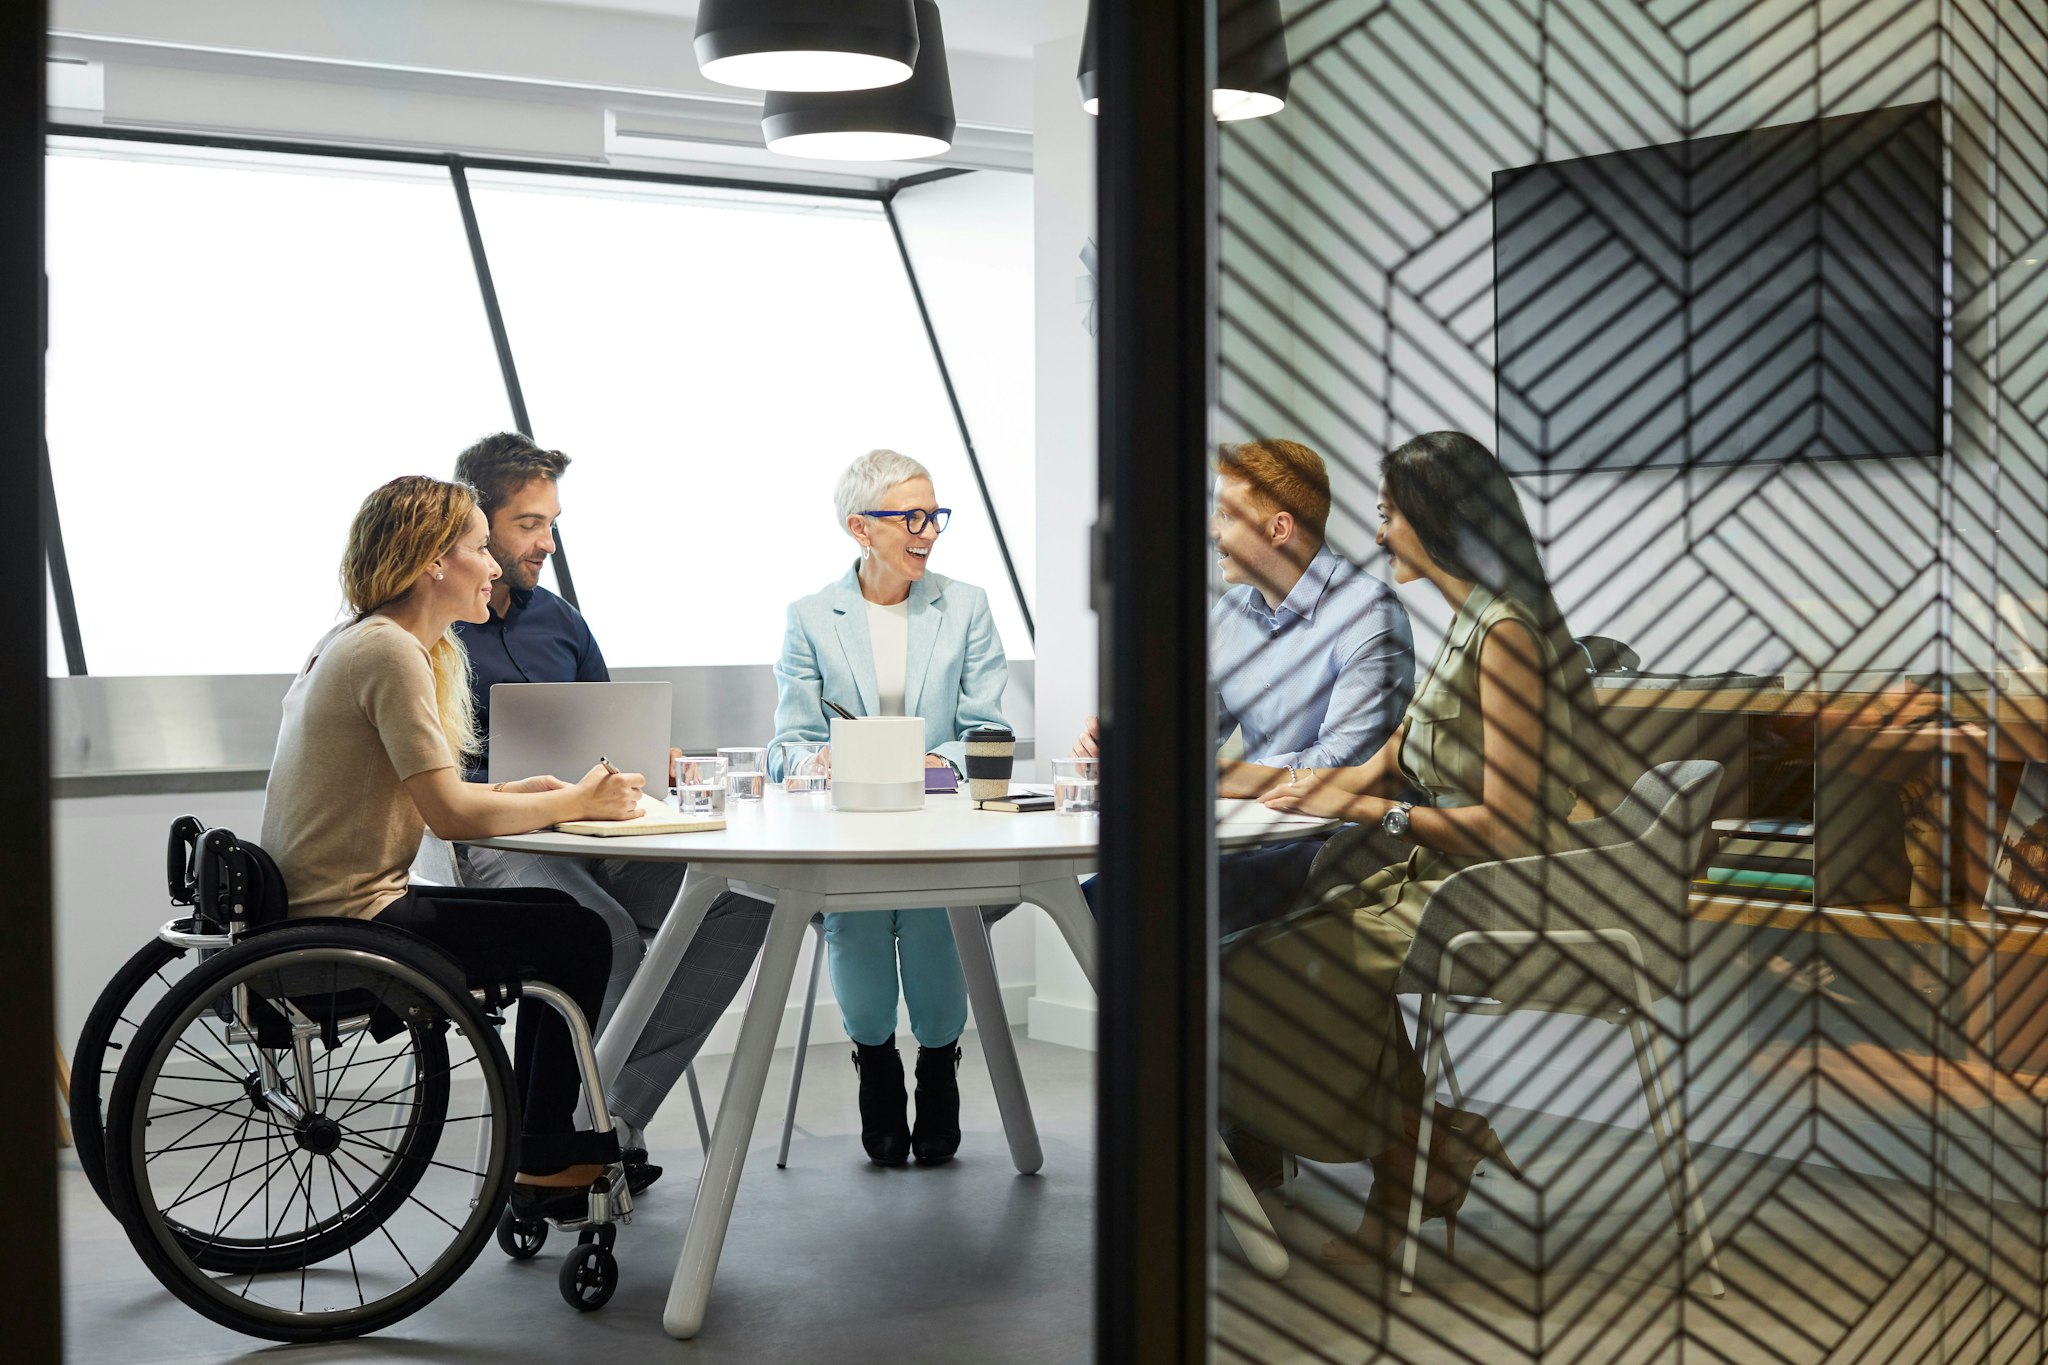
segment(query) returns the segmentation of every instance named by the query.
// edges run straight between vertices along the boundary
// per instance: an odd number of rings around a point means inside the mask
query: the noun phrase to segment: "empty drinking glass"
[[[1099,758],[1065,758],[1053,760],[1055,812],[1059,814],[1098,813]]]
[[[740,801],[758,801],[764,798],[766,779],[766,749],[757,747],[721,747],[716,752],[727,764],[726,776],[731,796]]]
[[[785,791],[794,794],[814,794],[830,791],[829,745],[816,741],[785,741],[779,746],[784,775],[783,786]]]
[[[678,814],[698,816],[724,816],[727,797],[727,760],[721,756],[684,755],[672,761],[671,788],[675,792]]]

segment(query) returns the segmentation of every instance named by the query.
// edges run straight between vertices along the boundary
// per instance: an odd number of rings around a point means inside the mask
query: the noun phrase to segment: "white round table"
[[[604,838],[546,832],[471,841],[479,846],[544,855],[688,862],[684,885],[597,1046],[604,1084],[612,1084],[714,899],[728,889],[774,904],[754,990],[749,1000],[664,1315],[664,1328],[675,1338],[692,1338],[701,1326],[805,930],[819,912],[946,908],[1014,1164],[1022,1174],[1037,1171],[1043,1159],[1006,1017],[980,906],[1025,903],[1038,905],[1056,923],[1092,986],[1097,983],[1095,922],[1077,883],[1094,869],[1100,820],[1096,816],[981,811],[964,795],[930,795],[923,810],[898,813],[851,813],[832,810],[829,795],[792,796],[772,788],[761,803],[730,802],[724,831]],[[1311,835],[1330,828],[1333,821],[1272,812],[1254,802],[1218,801],[1218,847],[1227,850]]]

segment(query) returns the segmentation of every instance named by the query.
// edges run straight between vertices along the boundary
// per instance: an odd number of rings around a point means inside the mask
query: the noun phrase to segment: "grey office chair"
[[[1725,1291],[1660,1024],[1651,1007],[1678,987],[1682,975],[1688,889],[1723,771],[1719,763],[1695,760],[1658,765],[1642,776],[1612,815],[1572,826],[1576,847],[1568,851],[1485,864],[1462,870],[1445,881],[1424,909],[1396,991],[1421,995],[1419,1050],[1425,1065],[1425,1097],[1433,1097],[1448,1074],[1455,1102],[1463,1103],[1444,1037],[1447,1014],[1498,1015],[1521,1011],[1580,1014],[1624,1024],[1629,1030],[1669,1199],[1683,1235],[1688,1221],[1714,1297]],[[1400,1289],[1412,1293],[1434,1105],[1423,1104]]]

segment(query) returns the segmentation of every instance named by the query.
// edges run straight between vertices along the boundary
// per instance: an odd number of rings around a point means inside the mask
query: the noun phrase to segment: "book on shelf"
[[[1775,857],[1733,854],[1724,849],[1710,860],[1713,869],[1790,875],[1809,878],[1813,877],[1814,865],[1811,856],[1797,857]]]
[[[1718,836],[1745,836],[1768,839],[1802,841],[1810,843],[1816,830],[1812,820],[1799,817],[1751,817],[1732,819],[1720,819],[1712,822],[1712,828]]]
[[[1719,848],[1720,854],[1726,857],[1793,859],[1810,862],[1813,855],[1813,843],[1809,840],[1760,838],[1744,835],[1723,837]]]
[[[1713,888],[1780,893],[1796,893],[1811,897],[1815,887],[1815,878],[1810,874],[1759,871],[1718,866],[1711,867],[1700,881]]]

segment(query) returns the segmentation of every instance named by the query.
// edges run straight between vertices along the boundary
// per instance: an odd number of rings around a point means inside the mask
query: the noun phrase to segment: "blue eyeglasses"
[[[943,507],[929,510],[917,509],[890,511],[867,510],[860,514],[865,516],[903,519],[906,531],[913,536],[922,534],[929,524],[935,535],[947,529],[952,509]]]

